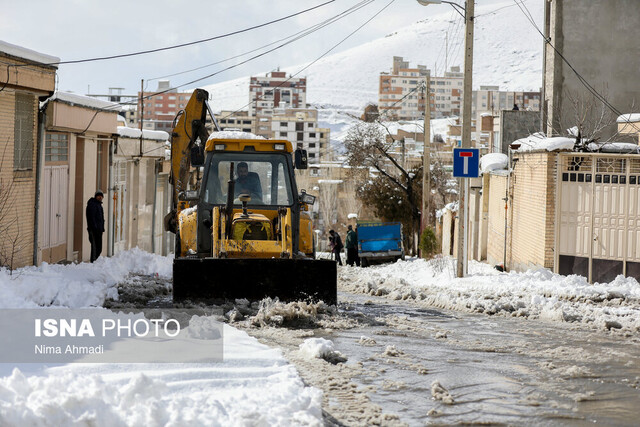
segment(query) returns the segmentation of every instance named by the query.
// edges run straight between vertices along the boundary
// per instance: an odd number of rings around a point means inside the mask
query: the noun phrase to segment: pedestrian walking
[[[342,265],[340,254],[341,251],[344,246],[343,245],[341,238],[338,233],[333,230],[330,230],[329,233],[333,239],[333,243],[334,245],[332,251],[335,256],[335,259],[338,264],[338,265]]]
[[[91,246],[91,253],[90,260],[92,263],[100,256],[102,249],[102,236],[105,230],[104,227],[104,213],[102,205],[102,201],[104,196],[102,191],[98,190],[93,197],[89,199],[86,208],[87,229]]]
[[[345,246],[347,254],[347,259],[346,261],[347,265],[353,266],[357,259],[357,255],[358,251],[357,246],[357,237],[356,233],[353,229],[352,225],[349,225],[345,240]]]

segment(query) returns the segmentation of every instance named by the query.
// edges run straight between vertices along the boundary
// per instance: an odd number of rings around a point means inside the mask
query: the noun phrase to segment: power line
[[[325,52],[313,61],[304,67],[294,74],[290,75],[290,77],[282,82],[277,86],[275,86],[272,90],[280,87],[313,65],[343,43],[358,31],[374,19],[392,4],[396,1],[392,0],[384,6],[370,18]],[[240,108],[232,112],[226,116],[220,119],[225,119],[249,106],[254,100],[246,104]],[[262,99],[262,97],[257,97],[255,101]]]
[[[521,4],[518,0],[514,0],[514,2],[536,30],[542,36],[544,40],[573,72],[586,89],[598,100],[620,118],[623,114],[614,106],[601,94],[586,80],[568,60],[553,44],[551,41],[551,37],[548,37],[542,32],[533,19],[530,12],[528,15],[523,8],[524,4],[524,0],[521,0]],[[639,127],[625,117],[624,120],[636,130],[640,131]]]
[[[291,39],[296,40],[320,29],[358,10],[375,0],[364,0],[347,9],[339,14],[320,22],[288,36],[234,56],[188,70],[178,72],[164,76],[145,79],[146,82],[180,75],[206,68],[236,59],[276,44]]]
[[[57,65],[82,63],[115,59],[141,55],[180,48],[190,46],[215,40],[228,37],[250,31],[260,28],[295,17],[335,2],[337,0],[329,0],[323,3],[301,11],[270,21],[243,29],[220,35],[181,44],[135,52],[130,53],[84,59],[77,60],[63,61],[53,63],[43,64],[44,65]]]

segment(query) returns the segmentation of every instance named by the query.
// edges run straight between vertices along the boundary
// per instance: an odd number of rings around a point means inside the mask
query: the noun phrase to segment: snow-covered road
[[[468,421],[472,418],[435,418],[443,409],[431,404],[432,414],[408,415],[394,401],[413,397],[441,404],[447,400],[446,389],[450,388],[452,399],[460,398],[464,375],[452,375],[456,371],[469,373],[466,364],[484,360],[489,379],[504,361],[506,381],[481,381],[472,386],[486,394],[482,399],[499,400],[487,387],[523,380],[534,390],[535,405],[547,407],[550,392],[542,390],[545,376],[571,382],[571,391],[552,401],[575,409],[565,399],[592,403],[601,391],[622,407],[623,418],[597,416],[592,419],[624,421],[625,401],[636,398],[640,375],[633,370],[640,364],[640,286],[634,279],[618,278],[612,283],[591,285],[578,276],[562,277],[543,270],[520,273],[500,273],[485,264],[471,263],[468,278],[455,279],[452,259],[415,259],[369,268],[339,267],[340,305],[338,311],[321,305],[286,305],[265,301],[259,308],[239,302],[226,318],[236,327],[224,326],[224,362],[216,364],[71,364],[59,366],[0,364],[0,425],[70,425],[80,421],[95,425],[237,425],[241,424],[316,425],[328,420],[327,413],[346,423],[379,423]],[[155,279],[151,294],[166,299],[171,272],[171,259],[133,250],[90,264],[31,267],[9,272],[0,269],[0,308],[71,307],[101,307],[107,298],[118,299],[118,284],[128,284],[130,274]],[[591,390],[592,377],[614,386]],[[607,364],[613,371],[598,373],[598,363]],[[481,356],[509,353],[509,357],[493,359]],[[405,372],[418,383],[400,379]],[[450,325],[441,326],[442,319],[452,319]],[[256,335],[273,350],[248,335]],[[419,352],[427,342],[431,351]],[[482,411],[483,404],[468,410]],[[326,338],[328,342],[304,340]],[[450,374],[430,376],[447,370]],[[518,368],[528,372],[518,376]]]

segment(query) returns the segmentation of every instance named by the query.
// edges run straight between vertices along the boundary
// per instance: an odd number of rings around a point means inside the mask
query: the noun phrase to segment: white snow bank
[[[564,137],[546,137],[543,133],[539,132],[513,142],[521,144],[520,148],[515,151],[522,152],[545,151],[573,150],[576,139]]]
[[[483,174],[491,171],[496,170],[506,169],[508,164],[508,156],[502,153],[490,153],[485,155],[480,158],[480,169]]]
[[[74,308],[101,306],[106,297],[117,298],[117,290],[115,285],[125,279],[130,273],[147,274],[168,278],[172,276],[172,256],[166,257],[148,253],[136,248],[109,258],[101,257],[93,263],[85,263],[65,265],[43,263],[39,268],[34,266],[17,269],[11,273],[8,269],[0,269],[0,308],[35,308],[43,306],[58,306]]]
[[[144,139],[149,139],[154,140],[165,141],[169,140],[169,134],[164,131],[142,130],[125,126],[117,126],[117,133],[119,136],[133,138],[140,138],[141,132]]]
[[[390,264],[366,268],[339,268],[340,282],[349,290],[362,292],[374,295],[384,295],[392,299],[414,299],[430,306],[458,311],[505,315],[559,322],[570,322],[604,330],[616,329],[637,333],[640,329],[640,284],[634,279],[620,276],[610,283],[598,284],[589,284],[583,276],[561,276],[544,269],[532,270],[522,273],[500,273],[487,264],[470,261],[468,278],[455,278],[455,260],[450,258],[440,258],[428,261],[415,258]]]
[[[16,368],[10,375],[0,379],[0,425],[7,426],[90,425],[99,427],[118,426],[241,425],[289,425],[322,426],[321,391],[305,386],[293,366],[288,364],[279,350],[270,349],[245,333],[225,325],[224,330],[224,362],[211,364],[76,364],[46,369],[39,375],[27,376]]]

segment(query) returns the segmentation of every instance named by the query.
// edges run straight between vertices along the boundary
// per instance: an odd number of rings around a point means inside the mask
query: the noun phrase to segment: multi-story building
[[[143,128],[149,130],[159,130],[171,132],[173,125],[173,121],[178,111],[185,107],[191,95],[191,92],[177,92],[174,88],[172,91],[169,80],[161,80],[158,84],[157,92],[138,92],[138,118],[142,117],[143,123]]]
[[[308,159],[310,163],[316,163],[320,161],[320,157],[325,153],[328,147],[329,135],[329,129],[321,128],[318,127],[318,113],[317,109],[311,108],[276,108],[273,112],[273,116],[270,117],[271,131],[269,138],[280,139],[287,139],[297,146],[307,150],[308,154]],[[258,116],[257,124],[267,123],[259,121],[265,116]]]
[[[499,86],[480,86],[480,90],[473,91],[472,96],[472,114],[476,116],[476,120],[480,122],[480,116],[484,113],[498,114],[502,110],[512,110],[517,106],[519,110],[536,111],[540,111],[541,92],[506,91],[500,91]]]
[[[393,66],[391,72],[383,72],[380,74],[379,93],[379,105],[380,113],[389,118],[404,120],[413,120],[421,118],[425,110],[424,91],[423,85],[425,78],[430,75],[430,71],[423,65],[418,65],[414,68],[410,68],[408,61],[404,61],[402,57],[393,56]]]
[[[431,71],[422,65],[418,65],[414,68],[410,68],[408,61],[404,61],[402,57],[394,56],[393,61],[393,67],[390,73],[383,72],[380,76],[379,95],[379,106],[381,113],[390,118],[401,120],[415,120],[423,117],[425,109],[425,100],[424,89],[425,79],[429,76],[430,84],[430,109],[432,118],[460,115],[462,98],[463,76],[459,67],[453,67],[442,76],[431,76]]]
[[[256,117],[250,117],[247,111],[227,111],[223,110],[218,114],[216,118],[221,129],[222,130],[236,130],[246,132],[253,132],[255,127]]]
[[[290,108],[306,108],[306,78],[297,78],[287,77],[285,72],[278,71],[274,71],[263,76],[253,76],[250,78],[249,111],[249,116],[266,115],[272,115],[274,108],[282,106]]]

